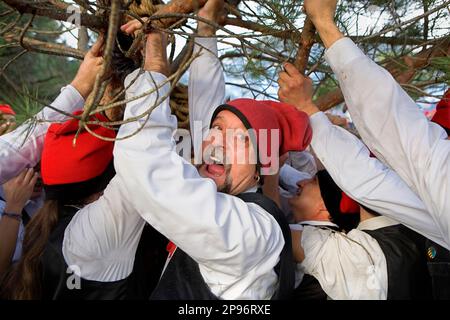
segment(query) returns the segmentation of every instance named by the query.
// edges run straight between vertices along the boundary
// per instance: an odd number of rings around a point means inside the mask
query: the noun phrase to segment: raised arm
[[[102,58],[100,54],[103,40],[100,38],[99,40],[86,55],[84,60],[80,67],[76,76],[70,85],[63,87],[60,94],[52,103],[50,107],[46,107],[31,119],[23,124],[13,131],[0,137],[0,185],[16,176],[25,169],[34,167],[40,161],[45,134],[51,122],[63,122],[69,118],[62,113],[55,110],[56,109],[69,114],[83,107],[85,100],[89,94],[95,81],[95,77],[102,63]]]
[[[324,113],[320,112],[316,105],[312,101],[312,85],[311,80],[302,76],[293,66],[288,64],[284,73],[280,74],[280,99],[290,103],[309,114],[314,134],[311,145],[316,155],[328,171],[339,187],[357,201],[381,214],[388,216],[400,222],[442,245],[450,248],[450,243],[447,234],[438,220],[433,217],[420,199],[393,170],[387,167],[380,161],[371,157],[368,148],[353,135],[342,128],[332,125]]]
[[[415,103],[387,71],[373,62],[349,39],[342,36],[333,20],[336,0],[305,0],[305,7],[327,48],[326,57],[337,77],[351,115],[354,122],[365,143],[380,159],[394,169],[405,182],[416,192],[426,205],[427,209],[439,219],[450,210],[450,201],[446,191],[450,190],[450,180],[447,176],[450,172],[450,143],[447,135],[441,127],[428,121],[426,117],[419,111]],[[449,221],[443,221],[441,227],[448,233],[450,226]]]
[[[117,176],[122,180],[123,188],[131,191],[129,200],[143,218],[200,264],[201,272],[208,280],[208,275],[217,272],[228,275],[245,274],[261,263],[261,257],[269,257],[258,270],[263,270],[270,274],[271,270],[270,264],[276,261],[284,243],[281,232],[274,219],[256,204],[247,204],[238,198],[217,192],[217,187],[213,181],[201,177],[196,168],[177,154],[173,134],[176,127],[176,118],[172,116],[167,96],[170,91],[170,86],[165,75],[158,72],[143,72],[129,89],[126,95],[137,95],[154,88],[151,101],[141,99],[128,103],[125,113],[126,118],[135,117],[145,112],[152,106],[156,106],[149,117],[122,126],[119,132],[120,137],[128,136],[143,126],[142,131],[126,140],[116,142],[114,153]]]
[[[214,37],[216,32],[215,27],[199,20],[198,25],[198,37],[195,38],[194,55],[200,54],[192,63],[189,72],[189,83],[188,87],[189,101],[189,114],[191,126],[191,133],[194,150],[194,155],[197,159],[201,159],[201,147],[202,139],[208,130],[214,109],[225,102],[225,83],[222,65],[218,58],[217,39]],[[209,0],[203,8],[198,13],[199,17],[218,23],[223,10],[224,0]]]

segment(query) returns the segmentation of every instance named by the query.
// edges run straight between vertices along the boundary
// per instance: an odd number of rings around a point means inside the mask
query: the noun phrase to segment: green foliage
[[[6,76],[13,81],[22,91],[17,93],[3,78],[0,82],[0,101],[11,105],[18,114],[18,118],[23,121],[44,106],[35,103],[31,103],[30,98],[26,95],[31,94],[41,100],[49,102],[55,98],[59,92],[60,88],[71,81],[77,70],[79,62],[63,57],[38,53],[29,52],[10,64],[8,68],[5,72]],[[26,36],[39,40],[52,43],[61,42],[61,36],[57,31],[61,31],[62,27],[59,22],[49,19],[36,16],[30,29],[37,30],[55,31],[54,33],[44,33],[28,32]],[[0,70],[6,64],[15,56],[24,49],[20,47],[1,47],[9,43],[0,37]],[[0,17],[0,29],[5,27],[8,24],[16,20],[17,14]],[[23,27],[27,22],[30,17],[27,15],[20,19],[18,25]],[[0,2],[0,12],[7,10],[7,6]],[[15,29],[10,31],[11,33],[18,34],[19,30]]]

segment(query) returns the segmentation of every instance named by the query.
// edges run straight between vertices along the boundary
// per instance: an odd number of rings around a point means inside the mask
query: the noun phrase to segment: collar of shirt
[[[364,221],[360,222],[357,228],[359,230],[374,230],[382,228],[399,224],[398,222],[394,220],[384,216],[377,216],[379,217],[374,217]]]
[[[243,192],[244,193],[257,192],[258,190],[258,186],[255,186]]]

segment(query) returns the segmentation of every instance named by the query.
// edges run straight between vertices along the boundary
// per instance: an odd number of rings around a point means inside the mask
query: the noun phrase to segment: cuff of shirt
[[[314,134],[313,135],[313,140],[312,138],[313,142],[315,138],[320,141],[320,137],[319,139],[318,137],[323,130],[325,128],[326,128],[332,124],[329,119],[324,112],[318,112],[310,116],[310,124],[312,128]]]
[[[127,99],[135,98],[141,96],[140,98],[134,99],[128,102],[125,112],[125,119],[137,116],[147,111],[153,106],[148,103],[159,105],[151,113],[151,119],[159,119],[160,116],[164,117],[165,110],[163,111],[159,106],[163,104],[164,101],[169,99],[170,89],[170,83],[165,75],[157,72],[142,71],[142,69],[137,69],[127,76],[125,80],[125,87],[128,87],[126,94]],[[143,95],[153,89],[152,88],[156,90],[148,95]],[[145,117],[140,120],[146,121]]]
[[[70,84],[66,86],[61,88],[61,93],[64,93],[64,95],[71,105],[74,106],[74,111],[84,108],[85,100],[83,97],[78,91],[78,90]]]
[[[42,119],[56,121],[64,121],[68,119],[66,115],[57,111],[58,110],[62,111],[68,114],[71,114],[78,110],[82,109],[85,103],[84,99],[78,91],[71,85],[66,86],[61,88],[60,93],[56,99],[50,104],[51,108],[49,107],[44,108],[40,113],[36,115],[36,118],[41,120]]]
[[[339,74],[346,66],[354,60],[360,57],[366,56],[350,38],[342,38],[337,41],[326,51],[325,56],[326,61],[329,63],[335,74]]]
[[[195,42],[194,53],[196,53],[202,50],[213,53],[217,58],[218,54],[217,43],[217,38],[195,38]]]
[[[326,132],[331,128],[332,124],[324,112],[317,112],[310,117],[310,124],[313,132],[313,136],[312,140],[310,144],[319,160],[324,164],[325,159],[321,156],[321,152],[318,152],[326,141]]]

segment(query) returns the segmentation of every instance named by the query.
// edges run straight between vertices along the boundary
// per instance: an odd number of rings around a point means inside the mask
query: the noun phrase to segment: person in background
[[[133,227],[132,215],[136,214],[173,242],[171,253],[160,280],[151,297],[155,299],[254,299],[286,298],[293,287],[294,272],[289,227],[278,217],[282,215],[276,205],[257,192],[261,177],[257,165],[247,158],[243,163],[238,163],[239,155],[247,154],[256,161],[255,149],[260,140],[253,140],[246,134],[250,126],[256,130],[272,128],[281,130],[283,144],[273,148],[273,152],[302,151],[308,144],[311,133],[302,113],[297,113],[293,106],[247,99],[233,100],[226,105],[213,103],[194,103],[204,99],[216,100],[218,92],[210,89],[216,75],[223,75],[214,48],[217,44],[208,39],[214,50],[205,50],[191,65],[191,72],[196,68],[203,68],[195,85],[191,88],[196,94],[188,96],[198,109],[190,115],[201,122],[217,138],[203,143],[204,163],[197,168],[177,154],[173,135],[177,120],[172,116],[167,97],[171,89],[166,77],[168,68],[163,34],[156,32],[147,34],[145,70],[136,70],[126,78],[127,97],[138,96],[154,88],[153,93],[127,104],[125,118],[133,118],[145,112],[150,106],[156,106],[147,118],[121,125],[119,137],[128,136],[141,127],[140,131],[129,139],[116,141],[114,153],[116,175],[97,201],[81,209],[69,224],[64,234],[63,251],[67,264],[80,266],[82,275],[90,280],[103,281],[119,281],[129,272],[137,225]],[[215,21],[224,1],[209,0],[199,14],[204,19]],[[141,27],[140,21],[133,21],[121,27],[122,31],[132,34]],[[215,29],[200,23],[198,33],[206,37],[214,35]],[[224,139],[228,128],[232,134],[231,143],[242,142],[245,149],[235,148]],[[110,251],[107,269],[99,264]],[[201,136],[194,136],[194,141],[200,141],[200,149],[203,140]],[[262,119],[270,119],[269,124],[275,127],[268,127]],[[120,221],[131,222],[124,227]],[[194,48],[196,53],[203,47]],[[279,275],[275,270],[279,264]]]
[[[360,206],[359,211],[360,222],[355,229],[350,230],[346,233],[341,231],[342,227],[332,222],[339,219],[334,211],[336,206],[331,199],[341,197],[341,191],[332,187],[333,182],[326,172],[320,171],[316,177],[308,182],[303,182],[301,192],[289,200],[297,224],[291,225],[294,257],[297,263],[296,283],[297,287],[296,293],[303,299],[308,299],[305,293],[322,300],[325,296],[333,300],[362,299],[380,300],[389,299],[431,299],[431,283],[423,254],[424,239],[402,225],[367,208]],[[341,198],[340,207],[348,207],[348,198]],[[321,294],[321,290],[313,284],[315,278],[325,294]],[[330,196],[335,192],[337,197]],[[340,216],[347,212],[339,212]]]
[[[307,14],[315,26],[326,48],[325,58],[333,70],[341,87],[351,117],[363,141],[376,157],[392,169],[421,200],[436,227],[444,241],[446,248],[450,248],[450,199],[449,195],[450,185],[450,143],[448,134],[441,126],[428,120],[419,109],[416,104],[396,81],[391,74],[368,58],[352,41],[341,33],[334,20],[337,0],[305,0],[304,4]],[[323,118],[317,108],[311,103],[307,105],[302,105],[301,109],[309,114],[311,118],[318,112],[317,118]],[[420,232],[431,239],[429,223],[418,227]],[[281,95],[289,94],[284,89]],[[286,83],[292,83],[286,78]]]
[[[8,133],[14,130],[16,126],[16,122],[15,117],[16,113],[14,111],[9,105],[5,104],[0,104],[0,136],[4,134]]]
[[[35,186],[40,175],[31,168],[24,171],[20,174],[3,185],[0,196],[0,280],[11,264],[15,262],[20,258],[22,249],[22,242],[24,233],[24,229],[34,212],[30,207],[30,198],[39,196],[39,192],[35,192]],[[30,215],[28,211],[32,212]],[[26,206],[28,210],[25,210]]]

